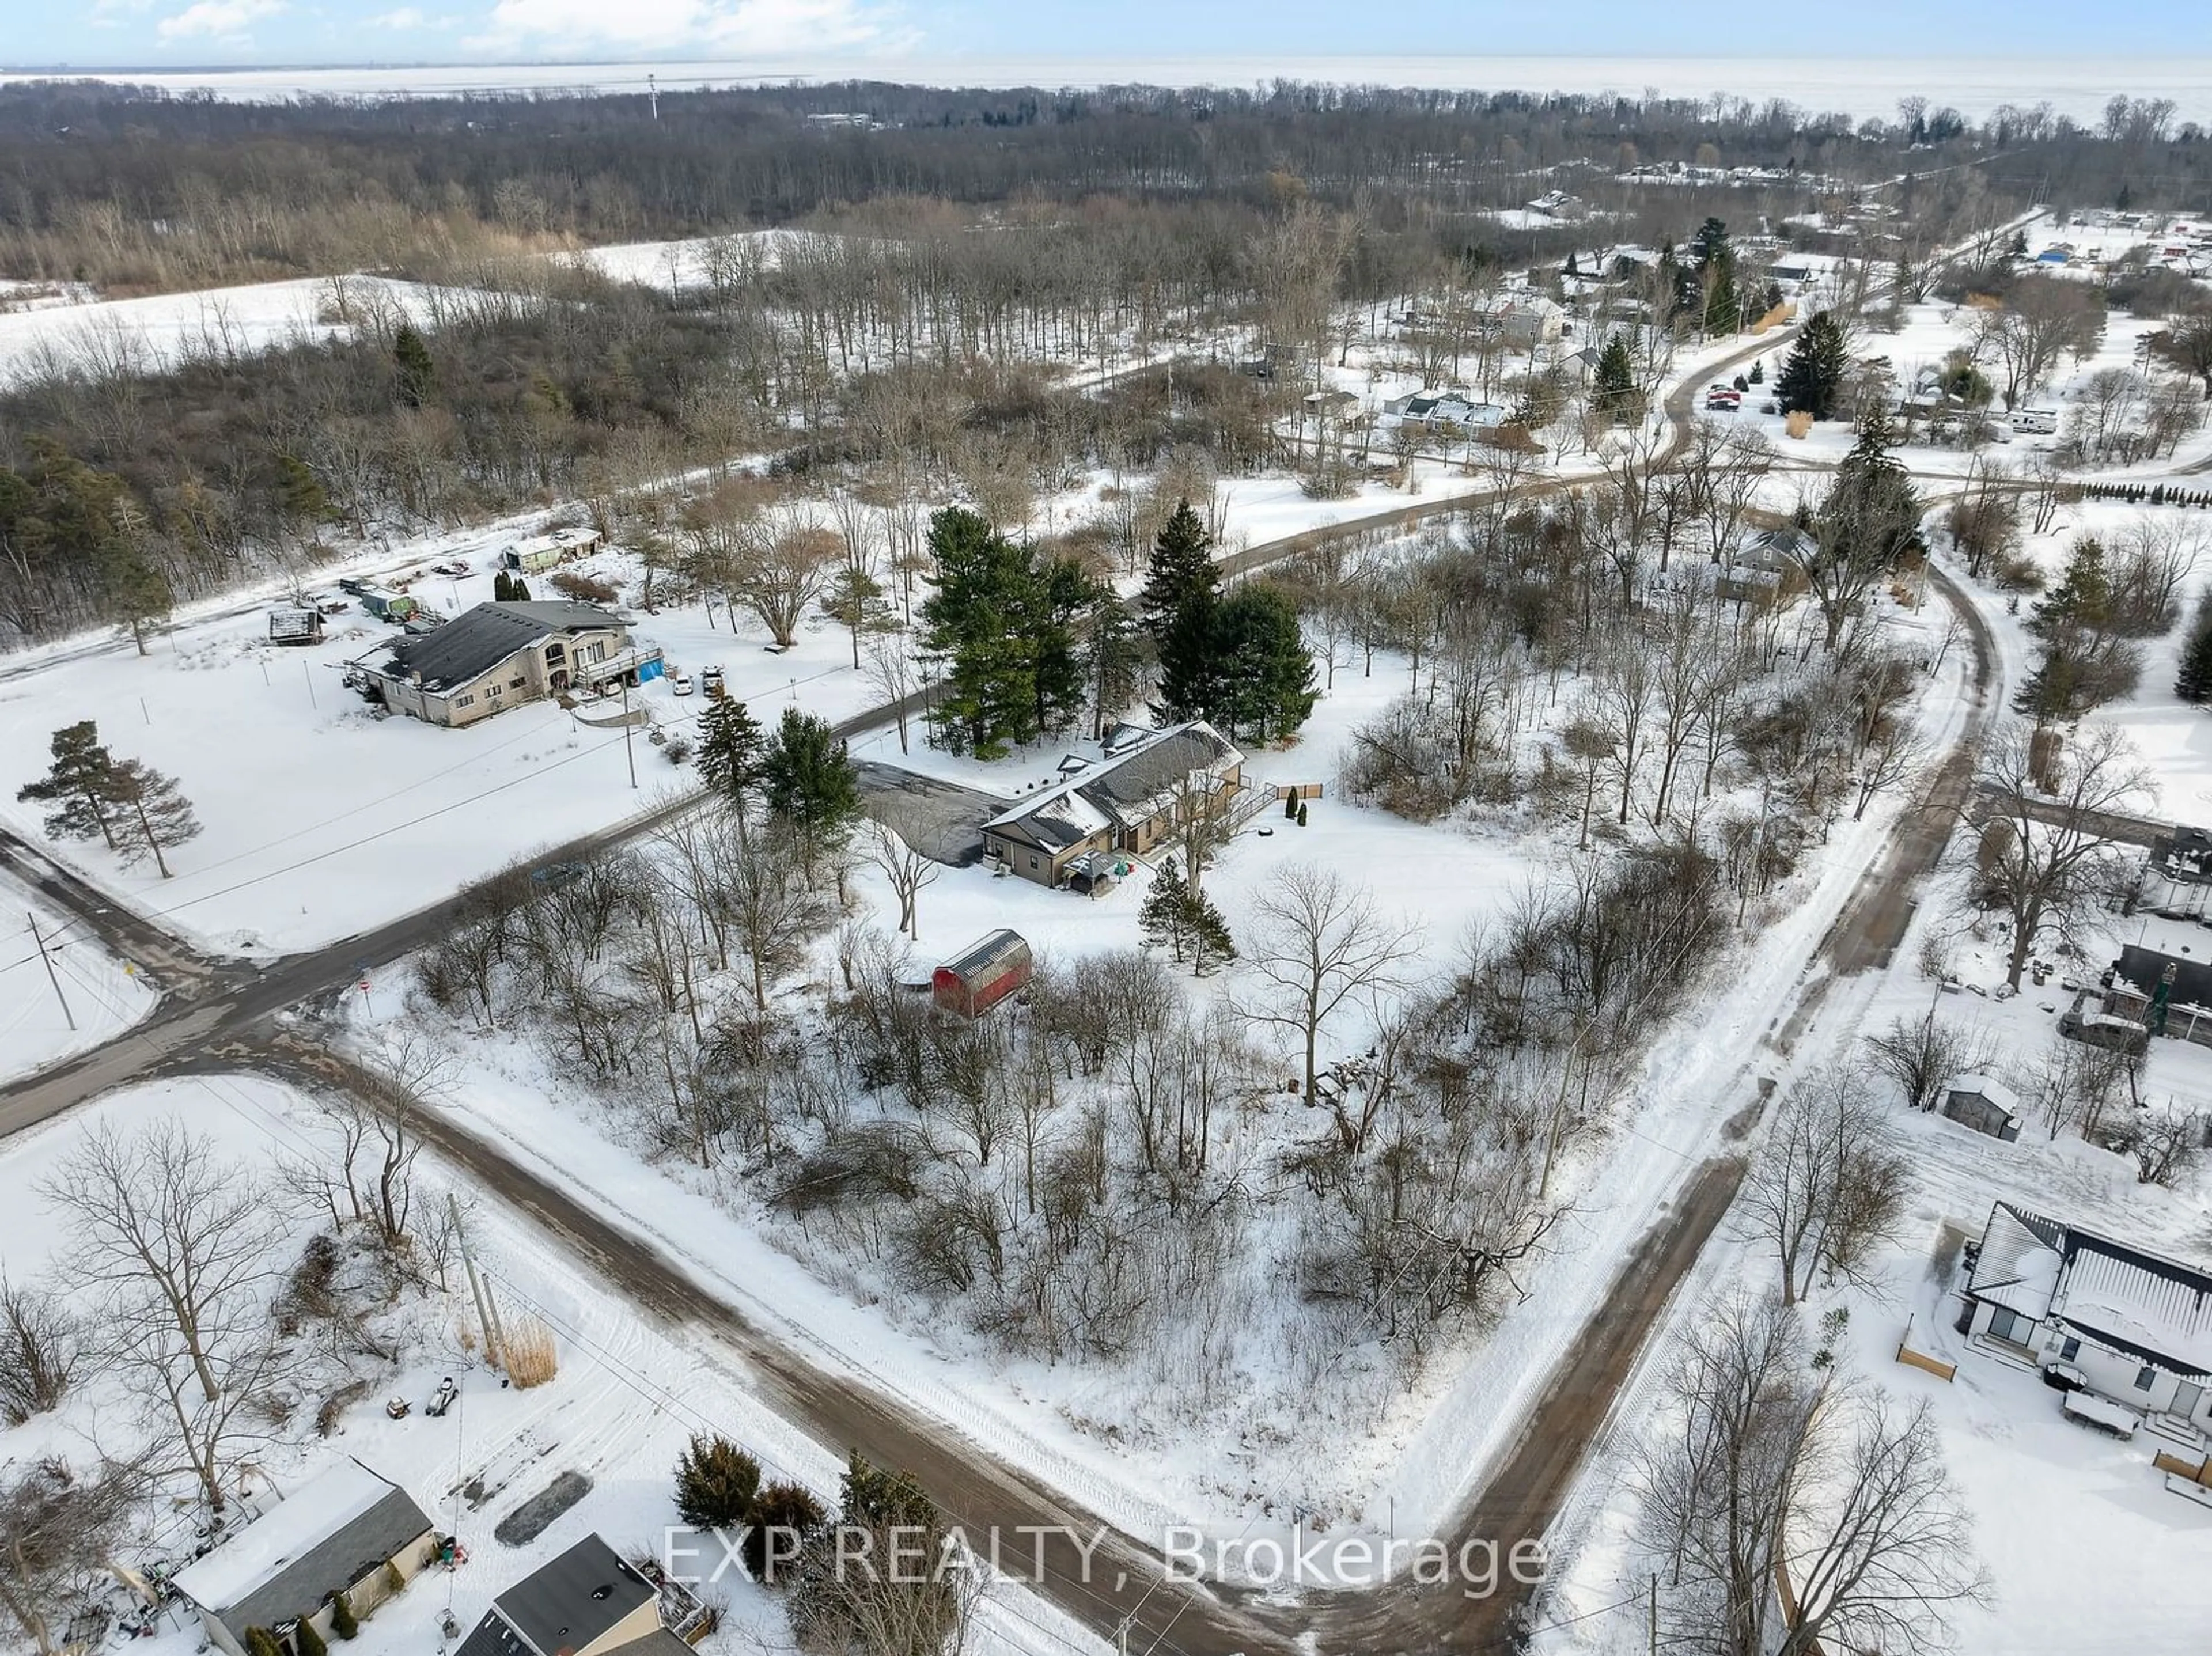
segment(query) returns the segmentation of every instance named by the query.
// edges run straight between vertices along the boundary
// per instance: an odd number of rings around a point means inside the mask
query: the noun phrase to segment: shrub
[[[349,1596],[343,1592],[333,1596],[331,1602],[331,1624],[333,1631],[341,1641],[352,1641],[358,1636],[359,1624],[350,1605]]]
[[[556,590],[571,599],[605,605],[616,604],[619,598],[619,590],[610,582],[582,573],[563,569],[554,572],[549,578],[549,584]]]
[[[295,1635],[296,1656],[327,1656],[327,1644],[309,1619],[303,1617],[298,1624]]]
[[[676,1504],[680,1516],[695,1528],[716,1530],[730,1528],[754,1522],[756,1503],[760,1489],[760,1467],[756,1459],[725,1437],[695,1435],[679,1460],[676,1474]]]
[[[751,1527],[743,1540],[742,1550],[746,1567],[757,1580],[769,1580],[768,1541],[772,1532],[792,1532],[799,1538],[801,1559],[808,1545],[819,1537],[828,1515],[821,1501],[804,1486],[791,1483],[775,1483],[763,1488],[752,1507]],[[777,1571],[774,1584],[785,1584],[796,1578],[801,1561],[792,1557],[788,1548],[779,1544],[776,1559]]]

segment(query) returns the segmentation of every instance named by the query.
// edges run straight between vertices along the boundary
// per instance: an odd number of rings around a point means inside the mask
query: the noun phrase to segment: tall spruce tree
[[[858,779],[845,743],[823,718],[788,707],[783,713],[777,731],[763,755],[760,769],[763,794],[770,811],[799,830],[811,866],[813,857],[848,834],[860,814]]]
[[[1279,587],[1251,583],[1224,598],[1214,616],[1212,653],[1220,666],[1217,688],[1204,716],[1224,725],[1233,739],[1279,740],[1296,732],[1310,715],[1318,696],[1311,654],[1304,642],[1295,603]]]
[[[1601,349],[1594,373],[1590,405],[1601,415],[1618,422],[1633,417],[1638,400],[1633,361],[1626,337],[1617,331],[1609,337]]]
[[[1724,222],[1715,215],[1706,217],[1691,244],[1702,291],[1702,326],[1710,334],[1732,334],[1740,329],[1741,309],[1739,295],[1736,256]]]
[[[400,401],[410,408],[421,408],[434,397],[437,382],[436,368],[423,337],[411,323],[402,322],[394,336],[393,352],[396,390]]]
[[[1042,558],[1035,549],[1014,544],[975,513],[955,507],[937,513],[928,536],[938,569],[922,610],[921,654],[941,676],[942,688],[931,711],[938,741],[987,759],[1072,725],[1085,706],[1091,673],[1083,646],[1103,604],[1114,601],[1109,589],[1091,579],[1072,558]]]
[[[1189,889],[1176,858],[1170,855],[1160,860],[1139,913],[1140,937],[1147,946],[1169,949],[1176,961],[1182,961],[1188,930]]]
[[[1189,945],[1194,975],[1204,976],[1209,970],[1235,961],[1238,955],[1226,921],[1209,896],[1200,890],[1188,891],[1185,899],[1185,934]]]
[[[2182,652],[2174,691],[2178,698],[2198,706],[2212,701],[2212,589],[2200,597]]]
[[[1181,501],[1158,535],[1139,608],[1153,643],[1161,673],[1155,714],[1170,721],[1203,716],[1215,700],[1220,670],[1215,614],[1220,601],[1218,571],[1212,559],[1210,536],[1187,500]]]
[[[2015,710],[2042,723],[2073,719],[2132,689],[2140,670],[2140,654],[2120,635],[2115,625],[2115,603],[2100,543],[2086,536],[2074,543],[2063,579],[2034,607],[2026,629],[2039,642],[2040,657],[2014,700]]]
[[[50,837],[88,840],[97,835],[112,850],[117,846],[113,828],[116,761],[98,738],[96,721],[85,720],[54,731],[50,739],[51,766],[46,777],[19,789],[18,799],[51,805],[44,829]]]
[[[700,718],[699,772],[708,789],[742,820],[752,793],[760,780],[764,732],[743,702],[723,694],[710,694]]]
[[[1844,382],[1849,366],[1849,343],[1842,320],[1831,311],[1820,311],[1810,317],[1779,374],[1776,386],[1782,412],[1804,411],[1817,420],[1832,419],[1838,411]]]

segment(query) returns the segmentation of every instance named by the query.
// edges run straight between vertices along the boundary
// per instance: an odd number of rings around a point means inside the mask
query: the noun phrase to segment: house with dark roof
[[[514,706],[574,690],[589,690],[658,676],[661,656],[659,648],[634,646],[626,622],[608,610],[584,603],[497,601],[482,604],[427,634],[398,643],[382,666],[361,670],[364,694],[393,711],[449,728],[467,725]]]
[[[1200,719],[1157,732],[1151,739],[1031,797],[983,825],[985,853],[1021,877],[1052,888],[1072,883],[1111,854],[1143,855],[1153,850],[1195,814],[1222,815],[1243,786],[1242,754],[1210,725]]]
[[[596,1533],[584,1538],[544,1566],[498,1595],[490,1609],[459,1646],[455,1656],[690,1656],[690,1641],[712,1629],[712,1616],[688,1589],[670,1579],[656,1579],[622,1558]]]
[[[2145,1416],[2163,1416],[2178,1427],[2203,1434],[2212,1427],[2212,1273],[1999,1202],[1994,1205],[1964,1290],[1967,1306],[1960,1331],[1986,1338],[2033,1362],[2064,1362],[2086,1378],[2089,1389]]]
[[[439,1543],[430,1520],[406,1490],[349,1458],[300,1487],[173,1578],[174,1588],[198,1611],[209,1642],[230,1656],[245,1656],[247,1629],[265,1629],[288,1653],[296,1651],[297,1628],[308,1622],[329,1641],[331,1604],[342,1593],[356,1617],[364,1618],[436,1556]]]

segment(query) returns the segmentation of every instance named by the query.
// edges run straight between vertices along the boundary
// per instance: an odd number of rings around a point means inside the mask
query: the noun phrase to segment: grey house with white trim
[[[2032,1362],[2063,1362],[2082,1373],[2091,1389],[2146,1416],[2165,1416],[2202,1433],[2212,1427],[2212,1273],[1999,1202],[1994,1205],[1965,1290],[1967,1307],[1960,1331],[1990,1339]]]

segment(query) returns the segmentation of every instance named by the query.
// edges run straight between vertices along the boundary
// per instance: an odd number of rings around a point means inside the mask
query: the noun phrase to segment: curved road
[[[969,1527],[1062,1525],[1089,1536],[1100,1522],[1079,1504],[897,1398],[793,1350],[702,1285],[691,1271],[447,1116],[428,1128],[438,1150],[521,1213],[558,1237],[645,1310],[720,1343],[771,1404],[822,1441],[914,1470],[945,1511]],[[380,963],[414,952],[441,931],[452,905],[444,902],[328,949],[256,968],[210,961],[56,868],[33,849],[0,837],[0,851],[125,955],[149,962],[168,992],[152,1019],[118,1040],[0,1091],[0,1135],[18,1131],[126,1081],[163,1071],[258,1068],[319,1088],[354,1087],[345,1062],[295,1034],[270,1029],[270,1014],[343,990],[363,962]],[[1506,1641],[1526,1603],[1510,1592],[1470,1602],[1457,1589],[1397,1585],[1369,1593],[1321,1595],[1294,1607],[1179,1581],[1164,1583],[1158,1555],[1139,1539],[1115,1536],[1086,1568],[1072,1545],[1048,1543],[1037,1590],[1074,1619],[1109,1639],[1126,1622],[1131,1650],[1210,1656],[1267,1652],[1481,1651]],[[1726,1143],[1687,1180],[1673,1206],[1623,1265],[1606,1306],[1555,1367],[1517,1442],[1452,1526],[1453,1540],[1540,1538],[1557,1517],[1654,1325],[1732,1201],[1742,1162]],[[1863,969],[1887,960],[1911,913],[1912,895],[1955,818],[1935,799],[1902,822],[1885,858],[1820,946],[1835,973]],[[1384,514],[1282,537],[1223,561],[1238,573],[1342,539],[1401,528],[1483,501],[1481,492],[1410,503]],[[1702,379],[1779,343],[1769,335],[1680,386],[1666,404],[1679,451]],[[557,860],[648,832],[692,804],[683,801],[547,855]],[[1809,971],[1782,1038],[1808,1015],[1829,975]],[[1972,609],[1946,591],[1969,622],[1987,678],[1987,639]],[[1946,761],[1944,778],[1970,774],[1969,734]],[[1758,1113],[1746,1066],[1746,1107],[1731,1125],[1741,1138]],[[889,722],[888,707],[847,721],[848,734]],[[1544,480],[1526,486],[1529,496],[1582,486],[1582,481]]]

